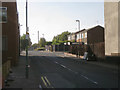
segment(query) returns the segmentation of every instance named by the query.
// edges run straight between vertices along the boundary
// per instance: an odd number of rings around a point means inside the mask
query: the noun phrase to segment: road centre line
[[[90,79],[87,77],[83,75],[81,75],[81,76],[90,81],[94,83],[94,84],[98,84],[98,83],[91,79]]]
[[[57,64],[58,64],[58,62],[54,62]]]
[[[62,67],[67,68],[67,67],[61,64],[60,64]]]
[[[90,81],[95,84],[97,84],[99,83],[95,81],[81,74],[79,75],[86,79]],[[59,62],[54,62],[56,63],[63,67],[76,74],[80,74],[79,73],[72,70],[63,65],[58,63]]]

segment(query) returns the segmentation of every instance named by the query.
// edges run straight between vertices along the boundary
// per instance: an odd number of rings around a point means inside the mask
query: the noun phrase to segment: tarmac
[[[26,60],[24,51],[19,58],[19,62],[18,65],[12,68],[12,73],[10,73],[7,81],[5,84],[6,85],[4,89],[2,90],[10,90],[8,89],[12,90],[40,90],[40,87],[38,86],[34,86],[37,84],[35,83],[39,83],[35,80],[35,77],[32,77],[34,76],[32,72],[29,72],[32,74],[30,74],[31,76],[29,76],[29,79],[26,78],[25,69],[26,64],[25,66]],[[80,61],[92,64],[98,65],[103,67],[103,66],[105,67],[117,69],[120,70],[118,69],[120,65],[115,63],[108,63],[100,61],[91,61],[81,60],[81,59],[71,55],[71,56],[70,58],[72,58],[76,60],[78,62]],[[69,59],[69,57],[70,55],[65,54],[67,55],[65,55],[67,59],[68,57]],[[62,57],[64,58],[65,57],[61,56]],[[28,88],[29,86],[29,89]],[[37,87],[39,88],[36,88]]]

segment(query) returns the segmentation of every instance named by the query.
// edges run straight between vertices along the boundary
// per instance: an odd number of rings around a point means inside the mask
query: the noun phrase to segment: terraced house
[[[98,25],[97,26],[87,29],[79,30],[81,31],[76,32],[73,34],[75,38],[73,39],[77,42],[83,43],[87,45],[88,44],[92,44],[102,42],[104,42],[104,28],[102,26]],[[68,37],[68,40],[70,41],[74,40],[72,39],[72,35],[71,33]],[[71,38],[70,40],[70,36],[71,34]]]
[[[0,24],[2,24],[2,65],[3,69],[2,73],[3,81],[6,79],[9,73],[9,71],[11,67],[16,65],[18,61],[19,53],[19,35],[20,37],[19,32],[19,26],[18,19],[17,6],[16,2],[2,2],[4,0],[0,1],[3,3],[2,4],[0,7],[0,14],[1,18],[0,20]]]

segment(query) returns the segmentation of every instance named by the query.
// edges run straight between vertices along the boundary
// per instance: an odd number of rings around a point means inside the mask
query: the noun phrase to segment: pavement
[[[5,88],[9,90],[10,88],[14,89],[18,88],[22,90],[41,90],[44,88],[49,88],[53,89],[58,88],[117,88],[119,84],[118,83],[118,65],[101,62],[92,61],[88,61],[82,60],[73,56],[67,55],[66,55],[62,52],[45,52],[39,51],[41,52],[35,51],[30,51],[29,54],[29,62],[30,66],[29,71],[29,78],[27,79],[25,75],[25,66],[26,60],[25,53],[24,50],[21,54],[19,61],[18,66],[12,68],[12,72],[9,76],[8,79],[13,79],[9,81],[8,82],[8,86],[5,86]]]

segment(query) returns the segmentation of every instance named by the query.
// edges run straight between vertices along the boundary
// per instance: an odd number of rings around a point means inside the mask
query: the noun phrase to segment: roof
[[[76,35],[78,33],[84,31],[87,29],[82,29],[82,30],[75,32]]]
[[[99,25],[98,25],[96,26],[95,26],[91,28],[86,29],[86,31],[93,29],[97,27],[105,28]]]
[[[96,26],[92,27],[93,28],[83,29],[81,30],[70,34],[68,35],[78,34],[80,32],[86,32],[87,31],[95,28],[98,27],[105,28],[99,25]]]

